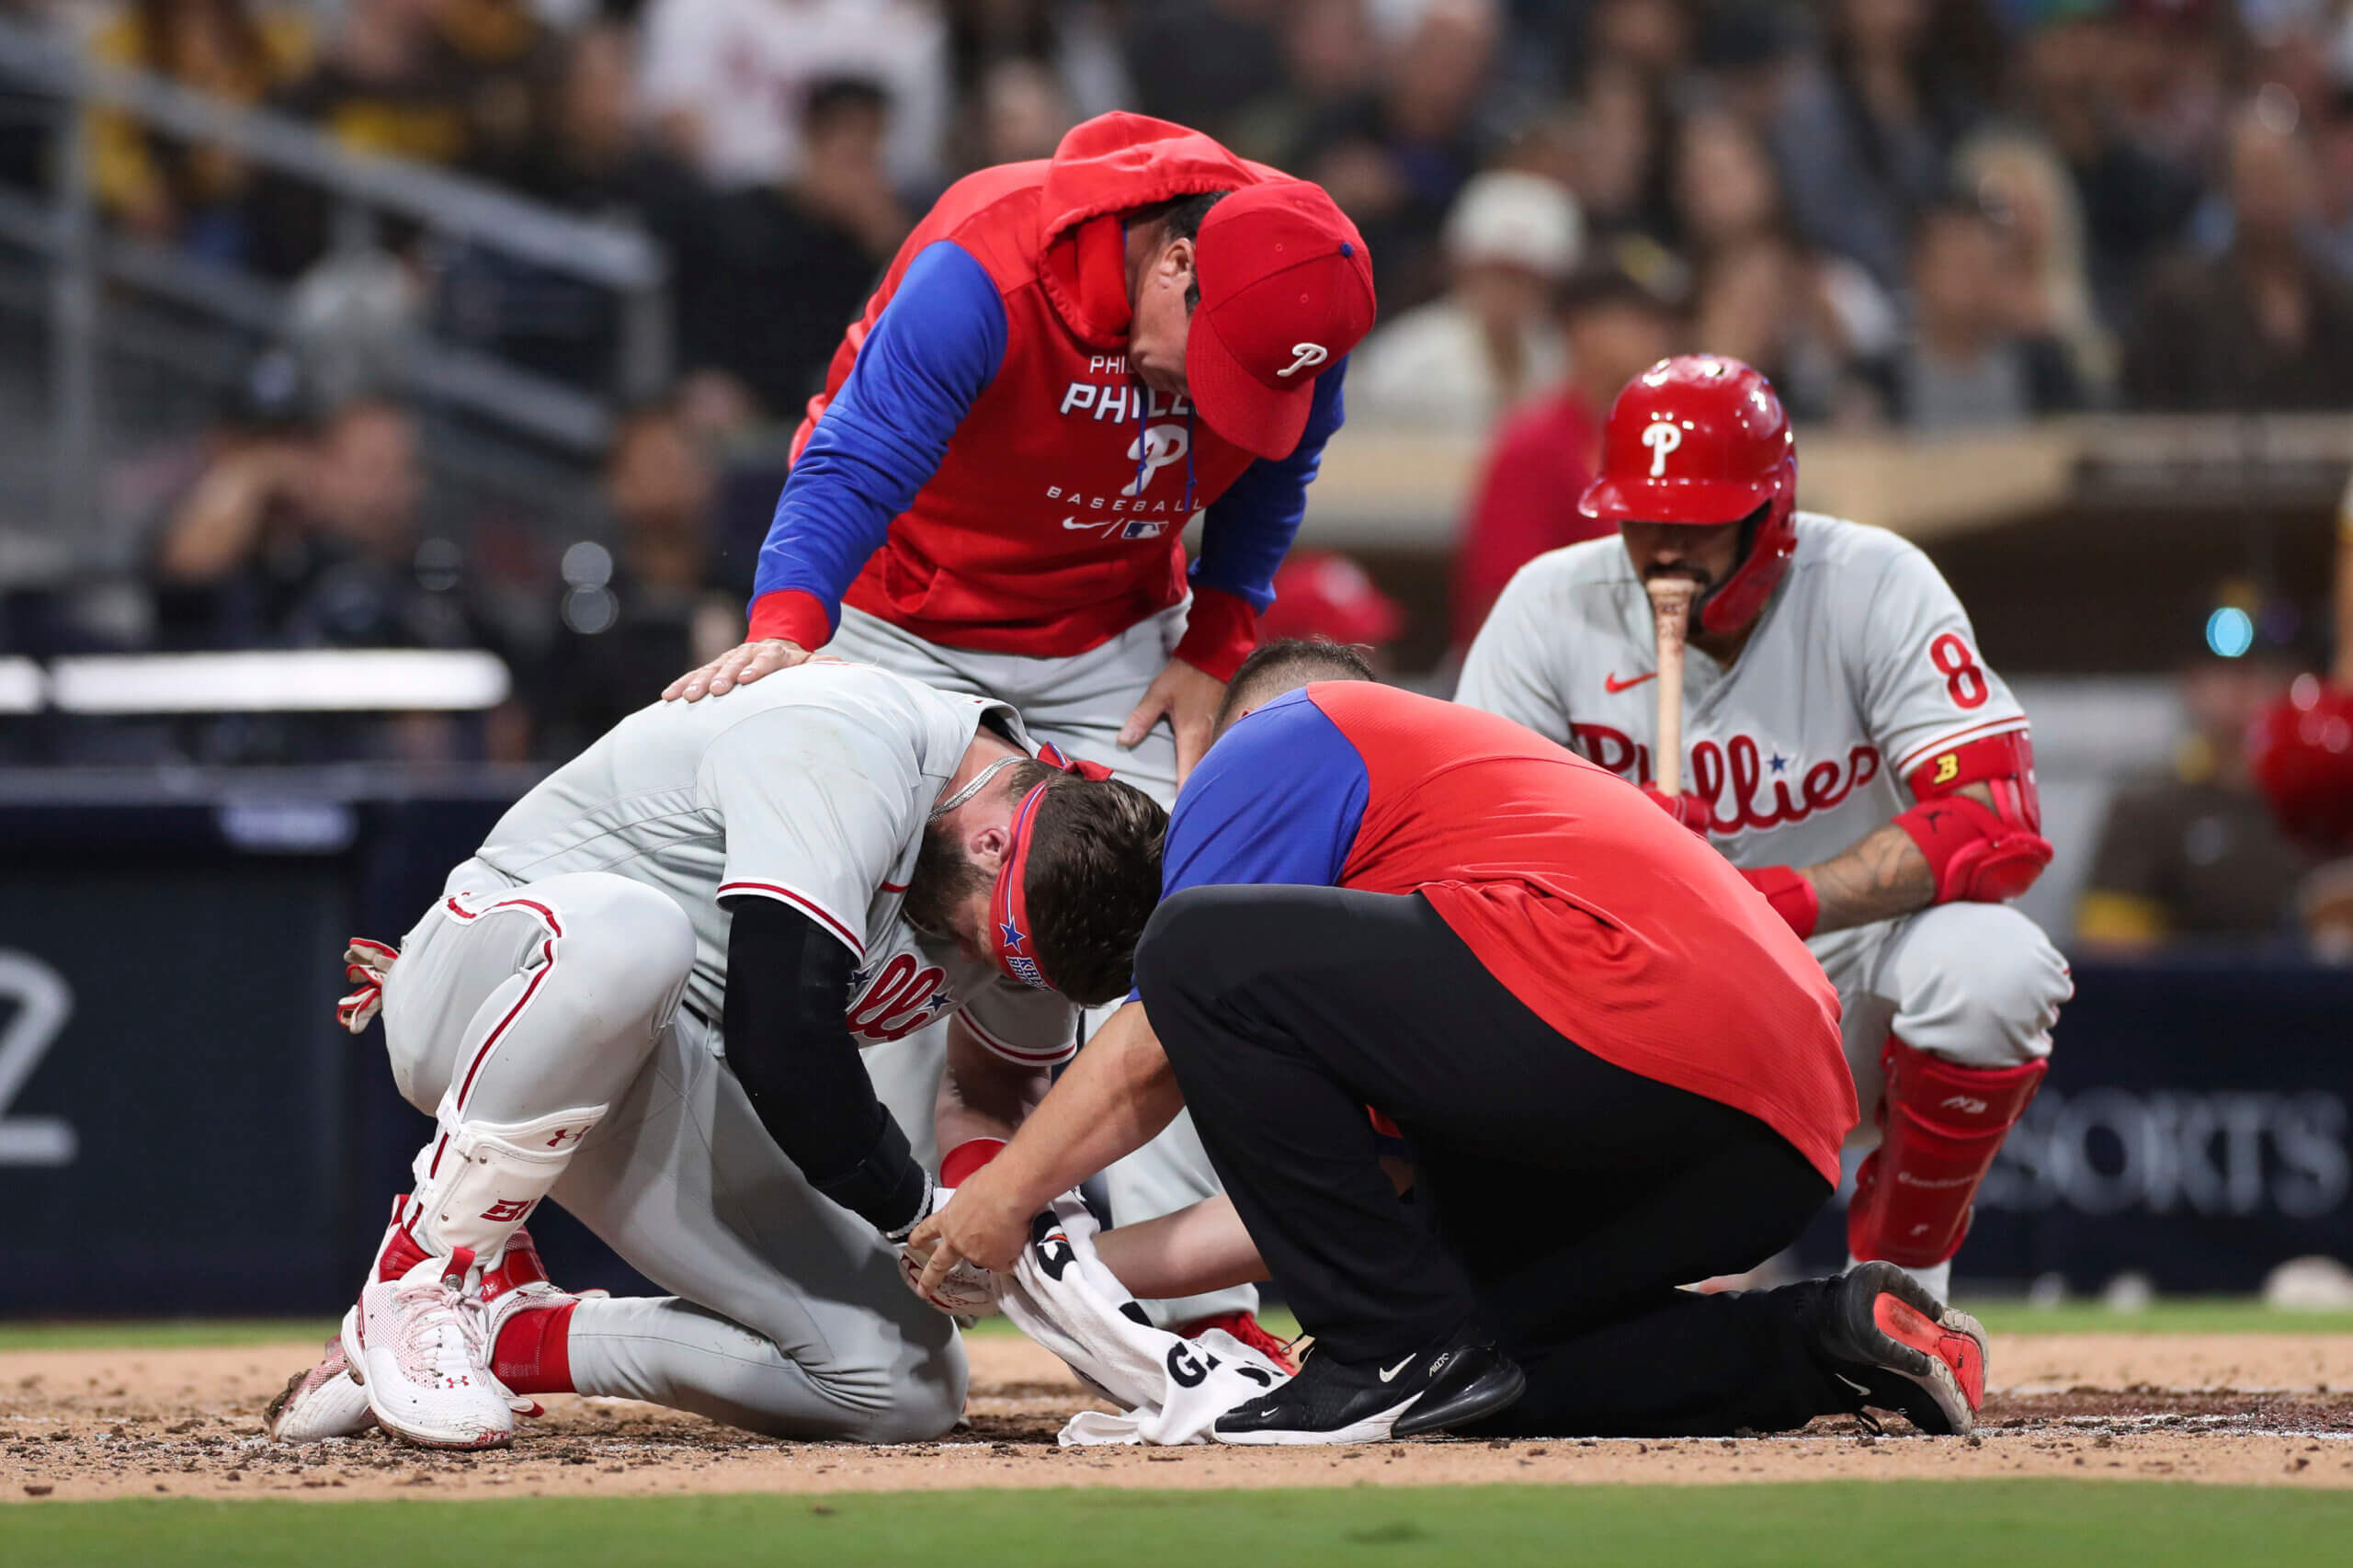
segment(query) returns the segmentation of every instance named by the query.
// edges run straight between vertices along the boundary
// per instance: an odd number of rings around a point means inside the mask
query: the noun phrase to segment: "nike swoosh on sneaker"
[[[1654,671],[1622,680],[1612,673],[1605,677],[1605,688],[1610,694],[1615,695],[1655,678],[1657,672]]]
[[[1872,1392],[1870,1386],[1840,1373],[1836,1374],[1840,1381],[1855,1392],[1859,1395],[1869,1396]]]
[[[1391,1381],[1416,1358],[1415,1355],[1410,1355],[1392,1367],[1379,1372],[1380,1381],[1385,1384]]]

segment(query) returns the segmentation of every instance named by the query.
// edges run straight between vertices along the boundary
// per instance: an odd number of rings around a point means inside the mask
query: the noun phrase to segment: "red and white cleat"
[[[377,1422],[394,1436],[425,1448],[467,1449],[504,1447],[512,1442],[516,1419],[508,1392],[490,1370],[485,1313],[470,1249],[459,1248],[449,1258],[423,1257],[397,1278],[371,1279],[345,1320],[341,1342],[353,1376],[362,1383]]]
[[[267,1435],[274,1440],[290,1444],[306,1444],[328,1438],[354,1437],[377,1426],[365,1389],[349,1375],[349,1368],[339,1336],[327,1339],[322,1359],[307,1370],[294,1374],[266,1409],[264,1423]]]
[[[1238,1312],[1198,1319],[1173,1330],[1182,1337],[1191,1340],[1209,1331],[1222,1329],[1247,1347],[1259,1352],[1283,1372],[1296,1376],[1301,1367],[1290,1347],[1291,1343],[1281,1340],[1267,1330],[1252,1312]]]

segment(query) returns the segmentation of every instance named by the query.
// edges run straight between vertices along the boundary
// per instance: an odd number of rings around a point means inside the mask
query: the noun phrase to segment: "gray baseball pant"
[[[665,893],[615,874],[581,872],[516,885],[478,861],[454,871],[442,899],[407,936],[385,987],[384,1021],[394,1080],[411,1104],[450,1119],[445,1093],[458,1082],[467,1121],[517,1125],[579,1105],[609,1108],[572,1153],[549,1194],[669,1296],[583,1301],[572,1316],[568,1356],[578,1392],[645,1400],[779,1437],[888,1442],[935,1439],[961,1417],[967,1366],[954,1324],[916,1299],[900,1278],[896,1252],[865,1222],[813,1190],[764,1129],[723,1058],[717,1030],[677,1006],[695,948],[688,917]]]

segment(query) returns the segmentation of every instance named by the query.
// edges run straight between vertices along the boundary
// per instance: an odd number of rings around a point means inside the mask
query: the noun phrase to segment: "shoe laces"
[[[466,1288],[466,1276],[472,1259],[461,1250],[449,1261],[451,1267],[438,1277],[405,1281],[394,1287],[392,1299],[400,1324],[404,1361],[430,1362],[441,1372],[479,1373],[494,1385],[488,1373],[486,1320],[475,1293]]]

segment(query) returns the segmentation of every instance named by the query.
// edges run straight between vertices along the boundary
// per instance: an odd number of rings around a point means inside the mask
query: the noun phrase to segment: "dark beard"
[[[936,937],[953,937],[952,912],[974,892],[987,890],[988,879],[938,824],[927,824],[923,833],[916,861],[902,907],[903,915],[919,930]]]

